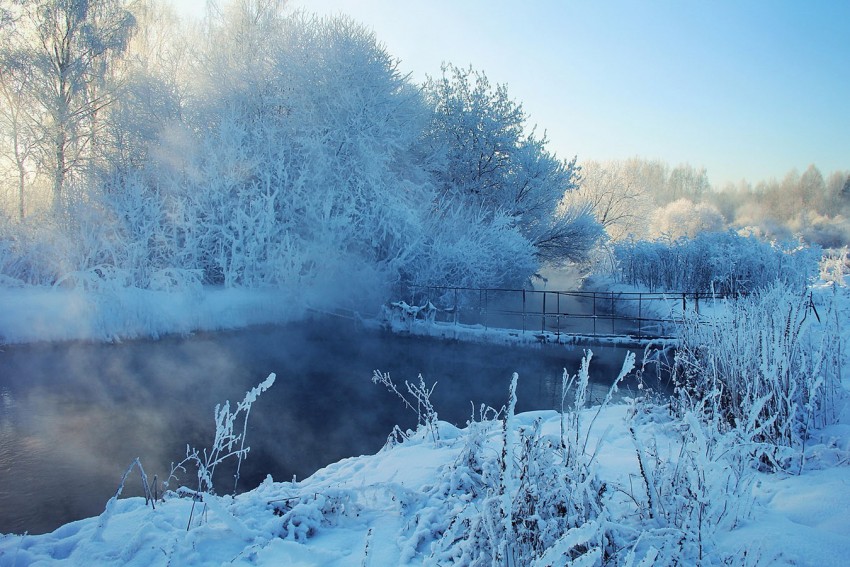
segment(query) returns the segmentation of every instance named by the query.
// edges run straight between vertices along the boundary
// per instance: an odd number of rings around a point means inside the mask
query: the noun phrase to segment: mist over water
[[[113,344],[78,343],[44,344],[7,347],[0,351],[0,533],[43,533],[72,520],[99,514],[118,486],[122,472],[138,456],[151,480],[156,473],[161,481],[168,475],[170,464],[184,458],[187,443],[199,449],[210,446],[214,433],[213,410],[217,403],[241,401],[246,391],[274,371],[279,376],[273,387],[262,395],[251,409],[246,444],[252,448],[243,466],[238,490],[252,489],[270,473],[277,482],[306,477],[321,467],[346,457],[378,452],[396,423],[403,429],[415,427],[416,417],[391,393],[370,381],[374,369],[389,373],[402,390],[404,380],[415,381],[421,372],[427,384],[437,383],[432,399],[440,419],[462,426],[471,418],[471,402],[499,408],[506,403],[511,373],[520,373],[517,411],[557,408],[563,369],[576,373],[583,350],[560,347],[504,347],[408,337],[354,327],[351,322],[332,319],[239,331]],[[601,400],[627,354],[621,349],[595,349],[591,370],[593,400]],[[232,468],[219,467],[215,480],[218,493],[230,493],[233,488]],[[141,494],[139,476],[134,472],[129,478],[124,496]],[[170,487],[195,485],[191,470]]]

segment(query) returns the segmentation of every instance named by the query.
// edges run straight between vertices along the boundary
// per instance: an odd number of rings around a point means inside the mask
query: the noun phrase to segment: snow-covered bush
[[[510,218],[501,212],[489,213],[481,207],[467,207],[441,200],[440,211],[430,218],[427,225],[428,229],[420,245],[405,266],[405,279],[417,283],[431,285],[448,285],[462,287],[496,287],[520,284],[539,268],[533,244],[521,234]]]
[[[825,281],[841,286],[847,286],[845,279],[847,275],[850,275],[850,250],[846,246],[840,249],[835,249],[825,250],[820,265],[820,277]]]
[[[61,271],[58,267],[64,255],[63,251],[69,244],[53,227],[48,218],[31,216],[24,221],[14,224],[0,215],[0,274],[13,281],[34,285],[52,285]]]
[[[82,274],[98,268],[104,268],[101,277],[107,272],[116,274],[123,271],[124,266],[121,262],[123,252],[115,237],[115,223],[110,211],[93,202],[86,205],[76,204],[69,208],[64,219],[50,214],[33,215],[15,224],[0,225],[0,274],[33,285],[54,285],[62,278],[71,274]]]
[[[804,289],[808,281],[816,273],[820,250],[816,248],[765,242],[751,236],[744,236],[731,232],[719,233],[702,233],[691,239],[647,241],[620,241],[613,246],[617,267],[617,275],[622,282],[651,290],[702,292],[712,292],[724,294],[747,294],[767,286],[778,280],[798,289]]]
[[[686,198],[682,198],[672,202],[654,212],[651,225],[651,235],[655,238],[665,236],[671,239],[688,238],[693,238],[705,232],[717,232],[723,230],[724,222],[722,215],[713,205],[700,202],[696,203]]]
[[[562,382],[562,413],[560,435],[543,434],[539,420],[519,429],[515,422],[517,374],[512,378],[508,404],[499,411],[482,409],[481,421],[469,422],[463,446],[454,463],[442,469],[440,477],[423,500],[429,503],[421,508],[402,544],[402,563],[419,557],[428,565],[481,565],[562,564],[576,560],[588,565],[599,564],[612,542],[604,525],[604,509],[609,489],[597,474],[596,457],[600,447],[588,445],[599,407],[587,424],[583,422],[589,382],[589,363],[593,353],[587,352],[577,375],[570,377],[565,370]],[[621,380],[634,366],[634,356],[628,356],[603,405],[608,403]],[[569,395],[574,399],[569,407],[567,401]]]
[[[321,493],[285,500],[274,508],[276,514],[281,516],[280,538],[303,543],[315,535],[321,528],[334,525],[337,519],[346,515],[356,515],[358,510],[356,493],[343,489],[330,489]]]
[[[639,466],[639,476],[621,489],[633,502],[640,521],[641,533],[631,548],[653,557],[654,564],[674,565],[686,557],[700,564],[712,555],[711,551],[716,543],[715,536],[729,531],[748,517],[751,510],[751,502],[747,492],[750,487],[753,471],[750,466],[749,451],[753,440],[744,433],[723,423],[723,417],[705,410],[715,401],[710,397],[702,400],[692,399],[682,403],[681,412],[672,418],[660,414],[660,406],[636,399],[629,428]]]
[[[751,435],[751,451],[755,459],[765,467],[792,470],[802,468],[801,458],[810,430],[834,422],[837,398],[840,394],[840,328],[834,304],[816,307],[810,296],[783,284],[776,283],[750,296],[727,304],[725,309],[710,317],[685,320],[680,331],[681,343],[676,355],[674,368],[677,391],[673,398],[673,406],[685,399],[685,412],[692,399],[713,401],[705,410],[712,416],[719,416],[728,426]]]

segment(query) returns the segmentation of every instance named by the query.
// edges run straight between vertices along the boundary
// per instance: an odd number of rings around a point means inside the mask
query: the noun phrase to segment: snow
[[[42,536],[8,535],[0,539],[0,565],[79,564],[120,565],[204,565],[219,564],[286,565],[417,565],[426,562],[434,534],[411,534],[418,515],[440,508],[439,492],[432,489],[462,452],[466,431],[441,423],[441,442],[436,445],[423,436],[378,453],[339,461],[298,482],[273,482],[270,478],[255,490],[235,497],[207,497],[208,508],[199,522],[201,503],[197,503],[192,527],[187,531],[193,501],[172,495],[153,510],[140,498],[120,499],[98,538],[102,518],[81,519]],[[760,474],[752,490],[755,504],[750,519],[718,540],[717,556],[733,556],[746,548],[757,554],[763,564],[806,565],[840,565],[850,552],[850,535],[845,528],[850,505],[850,469],[846,465],[808,472],[801,476]],[[639,471],[627,427],[627,404],[607,408],[594,425],[595,432],[608,432],[599,457],[600,474],[609,484],[627,487]],[[557,435],[561,417],[556,412],[546,411],[516,415],[517,427],[530,427],[535,419],[542,419],[544,434]],[[499,436],[497,427],[488,435],[491,443]],[[439,518],[433,518],[434,529],[443,529]],[[282,517],[277,511],[296,501]],[[612,515],[627,511],[622,502]],[[658,432],[657,424],[644,425]],[[589,409],[582,422],[590,422]]]
[[[499,462],[504,414],[498,420],[475,422],[462,429],[439,421],[437,442],[422,428],[380,452],[335,462],[305,479],[282,482],[269,478],[255,490],[233,497],[204,495],[204,503],[170,493],[153,508],[141,498],[118,498],[102,516],[70,523],[46,535],[0,535],[0,566],[47,565],[218,565],[371,566],[447,564],[448,551],[469,553],[473,539],[453,543],[443,540],[447,532],[481,538],[483,532],[463,531],[451,519],[488,517],[487,495],[475,488]],[[749,471],[748,481],[732,503],[736,510],[715,525],[704,527],[704,565],[846,565],[850,552],[850,406],[846,397],[839,402],[837,422],[814,433],[805,449],[805,464],[802,475]],[[687,437],[687,421],[675,422],[656,407],[628,400],[605,408],[584,408],[574,414],[588,453],[579,462],[605,483],[606,518],[584,522],[569,530],[536,564],[566,565],[566,552],[586,546],[589,551],[577,559],[599,565],[601,553],[593,550],[599,530],[617,527],[619,536],[644,530],[645,536],[633,537],[615,564],[662,564],[669,551],[660,519],[646,517],[646,497],[636,447],[640,447],[658,475],[666,474],[665,464],[680,462],[684,438],[698,445],[700,436]],[[0,296],[0,332],[6,342],[140,336],[146,332],[189,331],[189,326],[168,327],[188,314],[197,328],[220,328],[296,316],[296,311],[272,292],[255,294],[215,289],[193,297],[134,294],[139,314],[112,318],[110,309],[66,289],[13,290]],[[733,468],[723,455],[703,456],[693,453],[708,491],[692,497],[721,502]],[[511,438],[517,441],[539,421],[541,438],[557,445],[563,420],[559,412],[539,411],[510,416]],[[844,346],[850,341],[850,294],[848,288],[814,287],[814,302],[833,293],[839,301]],[[700,563],[695,548],[683,547],[682,564]],[[842,375],[844,390],[850,389],[850,365],[845,351]],[[508,490],[519,490],[518,480],[506,484]],[[475,457],[482,463],[480,470],[468,463]],[[497,498],[500,508],[516,505]],[[137,471],[126,482],[141,482]],[[473,564],[468,554],[458,563]]]
[[[802,476],[773,477],[763,478],[753,492],[760,512],[753,519],[740,529],[730,532],[723,543],[732,549],[748,547],[759,551],[766,563],[790,565],[834,566],[845,565],[850,553],[850,536],[847,529],[847,519],[850,514],[850,476],[847,465],[826,470],[810,471]]]
[[[210,288],[176,291],[156,291],[134,288],[122,288],[93,292],[74,288],[33,286],[13,288],[0,288],[0,345],[41,341],[87,340],[104,341],[160,336],[167,333],[185,334],[190,332],[242,328],[252,325],[287,322],[304,315],[305,305],[290,294],[276,289]]]

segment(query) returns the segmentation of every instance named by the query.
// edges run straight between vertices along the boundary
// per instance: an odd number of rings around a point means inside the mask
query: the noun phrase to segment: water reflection
[[[432,399],[441,419],[463,426],[470,417],[471,403],[501,407],[506,401],[511,373],[520,372],[517,411],[557,407],[563,367],[576,373],[582,351],[551,348],[512,348],[403,337],[357,329],[337,329],[326,321],[283,326],[110,345],[73,343],[8,347],[0,353],[0,533],[43,533],[71,520],[99,514],[127,466],[139,456],[149,476],[167,477],[171,462],[182,460],[187,443],[202,449],[213,437],[213,407],[227,399],[234,403],[272,371],[279,375],[275,385],[260,398],[251,410],[247,441],[252,451],[243,465],[240,488],[251,489],[270,473],[276,481],[303,478],[319,468],[344,457],[377,452],[395,424],[411,428],[417,419],[389,392],[369,381],[375,368],[389,373],[398,384],[422,374],[428,384],[438,382]],[[591,394],[600,400],[623,361],[625,351],[596,349],[590,375],[600,381]],[[232,490],[232,471],[218,469],[216,482],[222,491]],[[132,477],[124,494],[139,495],[137,477]],[[191,477],[181,479],[190,486]]]

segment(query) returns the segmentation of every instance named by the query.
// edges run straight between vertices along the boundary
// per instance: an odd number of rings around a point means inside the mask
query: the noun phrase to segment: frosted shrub
[[[149,289],[159,291],[187,291],[195,293],[199,293],[202,288],[201,278],[202,274],[200,270],[194,270],[174,268],[163,268],[165,269],[155,270],[150,274]]]
[[[820,249],[768,243],[751,236],[747,237],[731,232],[721,233],[702,233],[691,239],[644,241],[623,241],[615,244],[614,249],[620,280],[631,285],[657,290],[699,292],[715,292],[725,294],[746,294],[763,288],[778,280],[798,289],[804,288],[811,277],[816,273]]]
[[[695,558],[701,565],[711,554],[716,534],[727,532],[748,516],[752,503],[747,494],[752,478],[752,470],[748,465],[747,453],[752,441],[744,432],[727,427],[720,416],[707,411],[719,394],[715,392],[703,400],[692,399],[679,417],[653,425],[663,430],[664,435],[652,435],[652,429],[629,427],[639,465],[639,481],[623,489],[633,501],[640,520],[641,532],[638,540],[630,543],[633,551],[639,550],[654,557],[655,564],[675,564],[683,558]],[[672,440],[670,447],[658,447],[657,438]]]
[[[68,270],[68,259],[72,254],[72,242],[64,236],[52,218],[46,215],[33,215],[18,223],[0,225],[0,274],[12,280],[34,285],[52,285],[60,275]]]
[[[581,416],[587,397],[589,361],[593,354],[588,351],[577,376],[570,377],[565,370],[563,384],[564,412],[560,436],[544,434],[539,420],[526,427],[516,428],[515,415],[517,374],[512,379],[508,404],[497,412],[482,412],[482,416],[498,418],[469,423],[464,445],[454,463],[442,469],[440,478],[425,499],[433,505],[423,507],[417,515],[409,536],[402,546],[402,561],[410,561],[421,553],[427,565],[540,565],[565,564],[575,560],[587,565],[601,564],[603,557],[616,551],[608,548],[613,540],[604,520],[608,488],[596,472],[597,447],[589,447],[589,440],[598,410],[585,425]],[[628,357],[605,402],[610,401],[619,381],[633,368],[634,358]],[[572,408],[566,408],[568,394],[573,397]]]
[[[751,434],[753,454],[761,464],[770,468],[789,469],[793,455],[802,455],[810,429],[832,423],[835,418],[835,401],[840,392],[839,324],[834,305],[815,307],[810,296],[796,292],[787,286],[777,283],[750,297],[737,300],[717,315],[702,321],[685,321],[681,329],[681,345],[676,356],[674,377],[678,385],[672,402],[678,414],[686,412],[692,399],[711,401],[705,411],[722,418],[729,427]]]
[[[280,536],[285,539],[303,543],[316,534],[322,526],[333,525],[341,518],[348,515],[356,516],[360,509],[356,501],[356,493],[343,489],[329,489],[319,493],[285,500],[282,506],[275,506],[275,513],[281,517],[281,527]]]
[[[404,267],[404,274],[411,282],[426,285],[447,285],[461,287],[494,287],[517,284],[540,268],[532,242],[523,236],[510,217],[501,211],[491,213],[482,207],[472,206],[466,207],[442,200],[437,206],[442,211],[428,221],[427,236],[421,245],[421,251],[411,257]]]
[[[845,279],[850,273],[850,249],[846,246],[840,249],[825,250],[820,263],[820,276],[822,280],[833,283],[840,286],[847,286]]]
[[[110,265],[98,265],[84,270],[76,270],[67,273],[58,278],[54,286],[57,287],[69,287],[91,291],[110,291],[129,286],[131,282],[131,276],[127,271],[116,268]]]

